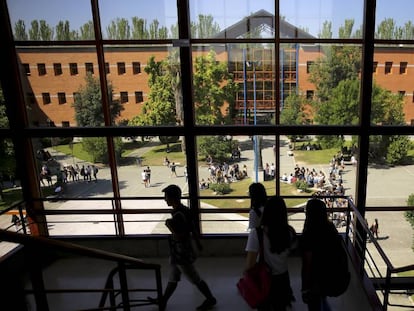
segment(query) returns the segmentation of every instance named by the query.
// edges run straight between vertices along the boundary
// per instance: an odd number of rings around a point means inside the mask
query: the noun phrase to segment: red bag
[[[268,266],[264,261],[263,250],[263,238],[261,230],[258,230],[258,234],[260,243],[260,254],[259,261],[252,268],[248,270],[238,282],[237,285],[239,291],[241,295],[251,308],[256,308],[264,302],[268,298],[270,290],[271,284],[271,272]]]

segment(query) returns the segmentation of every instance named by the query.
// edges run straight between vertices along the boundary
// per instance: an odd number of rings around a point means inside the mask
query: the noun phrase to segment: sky
[[[296,26],[307,29],[312,35],[317,36],[322,28],[323,22],[327,20],[332,22],[334,36],[337,35],[337,31],[345,19],[355,19],[355,29],[362,25],[363,7],[363,0],[280,0],[280,11],[287,21]],[[79,29],[81,25],[92,19],[90,0],[7,0],[12,24],[21,19],[25,21],[26,29],[30,28],[30,21],[44,19],[54,28],[60,20],[69,20],[72,29]],[[125,18],[129,20],[134,16],[146,19],[149,23],[157,18],[161,26],[169,27],[177,22],[176,0],[99,0],[101,23],[104,28],[115,18]],[[274,0],[190,0],[191,20],[196,20],[199,14],[207,15],[211,14],[222,29],[230,26],[244,17],[261,9],[265,9],[271,13],[274,13]],[[385,18],[393,18],[400,27],[410,20],[414,22],[413,18],[414,0],[377,0],[377,23]]]

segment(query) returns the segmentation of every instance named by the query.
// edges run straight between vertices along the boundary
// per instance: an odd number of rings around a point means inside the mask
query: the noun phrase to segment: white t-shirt
[[[258,227],[260,225],[261,217],[257,215],[256,211],[254,209],[250,209],[249,214],[249,226],[248,228],[250,229]],[[264,209],[264,208],[262,205],[259,209],[262,214]]]
[[[287,272],[288,268],[288,264],[289,248],[279,254],[270,252],[270,243],[267,235],[263,232],[264,253],[264,257],[265,261],[272,271],[272,275],[278,275]],[[256,229],[252,228],[249,233],[246,248],[245,250],[248,252],[259,252],[260,245]]]

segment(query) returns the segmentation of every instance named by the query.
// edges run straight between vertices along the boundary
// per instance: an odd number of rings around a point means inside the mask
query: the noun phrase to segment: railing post
[[[25,251],[27,258],[31,258],[29,265],[29,272],[34,296],[37,310],[49,311],[49,308],[44,283],[41,263],[39,261],[39,256],[35,255],[36,253],[32,246],[25,246]]]
[[[130,311],[130,305],[128,288],[126,272],[125,265],[126,264],[122,262],[118,262],[119,272],[119,277],[121,292],[123,308],[124,311]]]
[[[387,270],[385,282],[385,287],[383,293],[384,298],[383,301],[383,311],[387,311],[389,301],[389,297],[391,281],[391,271],[389,267],[387,267]]]

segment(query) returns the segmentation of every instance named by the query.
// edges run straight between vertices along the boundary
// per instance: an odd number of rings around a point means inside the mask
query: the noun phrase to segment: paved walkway
[[[124,208],[167,208],[162,198],[162,189],[170,183],[178,184],[186,193],[187,185],[182,162],[177,168],[177,177],[171,177],[170,169],[160,163],[160,166],[152,166],[151,187],[145,188],[141,181],[141,172],[143,168],[136,165],[122,166],[118,168],[118,175],[120,183],[120,192],[122,197],[157,196],[160,200],[126,200],[122,202]],[[381,167],[369,168],[368,181],[368,206],[382,205],[395,206],[406,205],[406,201],[409,195],[414,192],[414,166],[406,166],[391,168]],[[370,224],[377,217],[380,225],[380,237],[379,242],[395,266],[402,266],[414,263],[414,254],[411,248],[413,244],[413,231],[409,223],[405,220],[403,212],[370,212],[365,216]],[[68,184],[67,194],[79,198],[102,197],[108,197],[113,195],[109,168],[101,167],[98,174],[98,182],[77,182]],[[64,216],[66,220],[70,220],[74,223],[60,223],[52,228],[54,234],[76,234],[77,228],[81,231],[87,229],[90,234],[112,232],[112,218],[108,216],[102,216],[93,226],[87,223],[75,224],[75,222],[90,219],[88,215]],[[132,233],[142,232],[147,233],[156,233],[163,232],[165,226],[159,225],[161,218],[167,216],[159,214],[156,218],[154,215],[138,216],[129,215],[124,218],[130,221],[127,225],[127,232]],[[210,221],[217,218],[217,215],[206,215],[214,229],[205,230],[217,233],[221,231],[220,226],[227,232],[245,232],[247,223],[244,218],[238,215],[222,215],[227,218],[226,223]],[[83,201],[47,202],[47,208],[54,209],[75,209],[81,207],[87,209],[112,208],[109,201]],[[296,163],[295,158],[287,155],[287,141],[281,140],[281,173],[291,173]],[[346,194],[355,196],[356,168],[349,165],[345,169],[343,176]],[[262,152],[264,164],[274,162],[274,157],[271,140],[265,142],[265,146]],[[239,165],[246,164],[252,174],[254,154],[251,149],[242,151],[242,160]],[[80,165],[87,164],[80,160],[67,157],[52,151],[52,155],[60,162],[69,164],[76,163]],[[206,179],[209,173],[206,166],[199,166],[199,176]],[[152,144],[137,151],[130,156],[142,155],[154,146]],[[308,167],[327,172],[329,163]],[[0,221],[2,227],[11,225],[8,217]],[[133,224],[135,220],[146,221],[138,226]],[[63,216],[53,216],[54,220],[60,221]],[[298,163],[301,167],[306,164]]]

